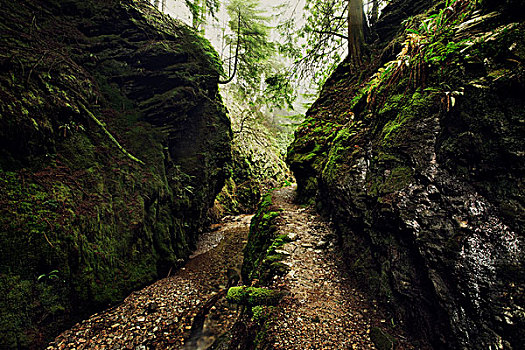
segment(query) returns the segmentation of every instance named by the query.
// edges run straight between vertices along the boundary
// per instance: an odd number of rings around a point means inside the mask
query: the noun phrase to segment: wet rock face
[[[120,300],[131,291],[178,267],[189,254],[217,194],[224,184],[224,165],[230,161],[230,126],[218,92],[218,58],[210,45],[187,28],[163,15],[143,1],[61,1],[23,1],[7,4],[1,15],[0,67],[0,294],[8,296],[0,301],[0,348],[37,346],[78,317]],[[144,163],[137,162],[120,150],[119,146]]]
[[[438,74],[429,74],[426,89],[411,91],[401,81],[387,93],[378,105],[368,102],[351,103],[351,95],[345,105],[355,107],[351,119],[344,117],[344,101],[328,98],[332,89],[351,90],[352,79],[332,77],[333,86],[327,86],[290,149],[289,159],[305,195],[311,195],[312,183],[316,185],[318,207],[335,221],[353,273],[360,277],[365,285],[391,305],[398,317],[438,349],[519,349],[525,340],[525,275],[524,204],[523,174],[525,170],[524,117],[525,103],[522,98],[525,86],[523,66],[523,25],[516,25],[507,33],[476,51],[470,62],[460,60],[457,69],[445,70]],[[461,91],[453,106],[440,86],[444,81],[450,83],[448,92]],[[330,132],[319,131],[322,126],[330,126]],[[328,118],[326,110],[338,116]]]

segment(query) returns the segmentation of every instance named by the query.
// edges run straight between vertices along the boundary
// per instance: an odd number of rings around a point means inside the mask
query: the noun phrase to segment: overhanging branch
[[[338,37],[342,38],[346,40],[348,40],[348,36],[335,32],[330,31],[326,31],[320,30],[322,31],[314,30],[315,33],[320,34],[324,34]]]

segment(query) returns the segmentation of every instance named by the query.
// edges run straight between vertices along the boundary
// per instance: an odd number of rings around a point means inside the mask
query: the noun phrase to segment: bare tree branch
[[[320,30],[315,30],[313,31],[319,34],[324,34],[339,37],[343,39],[348,40],[348,36],[346,35],[335,32],[329,31]]]

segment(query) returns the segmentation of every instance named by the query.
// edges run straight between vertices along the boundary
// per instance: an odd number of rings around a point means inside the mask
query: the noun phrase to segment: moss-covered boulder
[[[144,1],[82,1],[78,0],[36,1],[5,2],[0,21],[0,348],[38,347],[62,328],[86,314],[119,301],[131,291],[178,267],[189,254],[217,194],[224,184],[224,165],[229,162],[231,131],[217,88],[219,66],[216,54],[207,42],[185,26],[161,14]]]
[[[228,333],[224,348],[233,349],[265,349],[269,346],[267,330],[270,324],[275,321],[273,314],[285,292],[281,287],[272,286],[273,277],[287,272],[289,267],[280,261],[286,257],[277,249],[291,240],[285,235],[278,235],[278,219],[282,209],[273,203],[273,190],[264,195],[258,205],[257,210],[251,222],[248,241],[244,250],[244,257],[241,274],[244,285],[230,288],[227,293],[227,301],[243,306],[242,310],[236,323]]]
[[[298,131],[288,157],[303,195],[307,198],[317,198],[318,205],[335,223],[351,269],[373,293],[390,306],[400,320],[408,323],[411,329],[440,349],[521,349],[525,340],[525,242],[524,238],[525,196],[523,177],[525,170],[525,107],[524,24],[509,14],[505,5],[490,7],[504,9],[503,13],[490,13],[483,8],[468,8],[476,2],[456,1],[449,9],[441,2],[405,22],[406,27],[396,26],[398,33],[391,41],[377,43],[370,47],[378,59],[365,67],[363,72],[351,74],[348,62],[342,64],[325,86],[320,98],[309,111],[307,120]],[[394,32],[390,18],[395,18],[397,1],[393,1],[376,28],[372,28],[381,40]],[[426,33],[422,24],[437,24],[432,34]],[[421,1],[403,1],[403,5],[414,3],[414,9]]]

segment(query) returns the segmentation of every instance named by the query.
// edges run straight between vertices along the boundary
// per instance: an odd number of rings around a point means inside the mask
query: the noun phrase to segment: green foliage
[[[226,299],[230,302],[242,305],[250,306],[263,305],[275,305],[282,298],[282,293],[275,290],[264,288],[260,288],[245,286],[241,286],[237,287],[232,287],[228,290],[227,294]]]
[[[231,76],[236,75],[237,77],[235,81],[238,89],[243,93],[246,98],[258,95],[263,77],[271,74],[272,68],[271,63],[269,60],[275,53],[275,46],[269,39],[269,34],[270,28],[268,22],[269,18],[264,16],[262,12],[259,8],[259,0],[232,0],[228,4],[226,8],[230,18],[229,27],[233,34],[226,37],[227,45],[234,54],[228,58],[228,69],[225,69]]]
[[[369,80],[366,85],[355,98],[356,103],[362,96],[367,96],[367,103],[374,103],[377,95],[382,91],[398,83],[403,77],[408,76],[408,85],[415,87],[423,85],[428,74],[426,70],[442,66],[444,62],[449,60],[454,56],[458,56],[461,50],[467,46],[467,39],[454,39],[459,24],[466,20],[475,8],[476,3],[468,0],[446,0],[441,3],[441,7],[435,13],[431,13],[422,19],[410,18],[404,21],[405,28],[405,40],[401,51],[395,60],[388,62],[375,73]]]
[[[347,33],[347,27],[346,2],[334,0],[325,1],[313,0],[307,0],[304,9],[304,25],[298,26],[292,18],[280,25],[281,34],[285,39],[285,44],[281,47],[282,52],[290,55],[294,62],[292,69],[298,80],[312,79],[313,83],[320,90],[326,80],[330,76],[345,54],[347,47],[347,41],[345,37]]]
[[[220,196],[219,201],[227,211],[231,213],[248,212],[253,213],[262,193],[281,184],[291,177],[283,156],[293,136],[294,124],[287,116],[287,111],[270,111],[260,105],[266,104],[265,95],[258,92],[256,96],[247,97],[234,83],[224,87],[221,92],[229,111],[233,132],[231,181],[228,181]]]
[[[193,28],[198,31],[203,31],[206,20],[206,14],[209,13],[214,18],[219,9],[220,5],[220,0],[185,0],[185,3],[191,13],[193,18],[192,23]]]
[[[469,16],[475,7],[476,1],[460,0],[446,0],[440,10],[436,13],[431,14],[426,18],[420,22],[418,26],[407,27],[406,31],[407,35],[407,40],[411,41],[410,46],[421,46],[421,51],[414,54],[413,60],[421,60],[427,63],[439,65],[449,57],[452,53],[457,53],[459,49],[465,47],[466,39],[458,41],[454,41],[455,27]],[[409,20],[404,23],[409,23]]]
[[[336,0],[306,0],[304,4],[302,21],[297,21],[294,17],[283,20],[277,27],[281,35],[280,52],[293,60],[293,65],[287,69],[289,80],[293,77],[295,83],[300,86],[305,80],[312,81],[314,87],[319,91],[348,52],[348,14],[349,2]],[[366,3],[368,23],[374,24],[377,19],[379,9],[384,6],[388,1],[377,0]]]
[[[265,92],[265,97],[271,105],[281,108],[287,108],[291,110],[293,109],[293,103],[295,99],[295,89],[289,82],[289,78],[288,74],[280,72],[276,72],[270,76],[266,78],[265,82],[267,86]]]
[[[37,281],[46,280],[46,279],[51,281],[53,280],[57,280],[59,279],[58,275],[59,271],[55,269],[46,274],[40,274],[42,275],[38,276]]]

